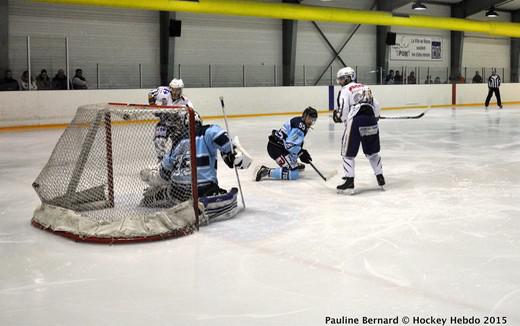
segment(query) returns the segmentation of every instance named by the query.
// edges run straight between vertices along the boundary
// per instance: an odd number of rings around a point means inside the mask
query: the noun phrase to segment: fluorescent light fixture
[[[412,8],[413,10],[422,11],[426,10],[428,8],[420,1],[416,1],[412,6]]]
[[[499,16],[497,12],[496,11],[494,6],[491,6],[489,10],[485,13],[486,17],[494,18]]]

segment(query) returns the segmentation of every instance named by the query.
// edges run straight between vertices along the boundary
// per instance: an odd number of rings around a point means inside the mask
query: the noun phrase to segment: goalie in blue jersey
[[[196,129],[195,137],[197,164],[197,182],[198,196],[204,204],[207,211],[213,211],[211,203],[217,203],[219,207],[217,214],[229,208],[231,210],[237,207],[237,188],[232,188],[229,192],[219,187],[217,175],[217,156],[219,151],[225,163],[230,168],[246,169],[251,165],[252,159],[240,145],[236,136],[234,143],[230,140],[226,131],[216,124],[210,125],[203,125],[199,116],[195,113]],[[191,167],[190,140],[186,138],[177,144],[162,160],[157,168],[144,169],[140,172],[141,180],[147,183],[150,187],[145,190],[141,205],[148,207],[170,207],[187,200],[191,197]],[[185,119],[188,125],[188,114]],[[208,216],[212,218],[217,216]]]
[[[255,172],[255,180],[260,181],[264,179],[287,180],[295,180],[299,178],[299,172],[305,168],[305,165],[298,163],[298,159],[304,163],[310,163],[312,159],[308,151],[303,148],[304,139],[309,129],[316,122],[318,115],[317,110],[311,107],[307,107],[301,116],[293,118],[284,124],[281,129],[272,131],[267,146],[268,155],[280,166],[277,168],[269,168],[265,166],[259,167]]]

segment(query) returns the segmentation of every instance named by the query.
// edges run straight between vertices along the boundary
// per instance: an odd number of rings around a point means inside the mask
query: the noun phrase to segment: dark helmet
[[[311,117],[314,121],[315,120],[318,118],[318,114],[317,110],[312,107],[309,106],[303,111],[302,118],[303,119],[305,120],[307,116]]]

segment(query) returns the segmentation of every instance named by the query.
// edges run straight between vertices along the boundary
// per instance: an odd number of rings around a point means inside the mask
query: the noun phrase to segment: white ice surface
[[[353,196],[337,195],[334,188],[340,181],[341,173],[325,184],[309,166],[302,180],[290,182],[270,181],[252,182],[251,171],[240,172],[248,209],[233,220],[211,224],[194,235],[178,239],[144,244],[109,246],[78,243],[38,230],[30,225],[32,211],[40,201],[30,186],[45,163],[62,130],[8,133],[0,133],[0,325],[325,325],[325,317],[462,316],[507,316],[509,325],[520,325],[520,109],[508,107],[502,111],[477,109],[432,110],[419,120],[380,120],[384,172],[387,182],[386,191],[379,190],[367,160],[360,154],[357,159],[356,178],[357,194]],[[322,115],[305,142],[316,166],[326,171],[340,167],[339,146],[343,128]],[[273,166],[265,151],[267,136],[272,128],[279,128],[288,116],[230,120],[231,131],[257,160]],[[219,171],[222,187],[233,185],[234,173],[220,163]],[[384,111],[384,115],[414,115],[419,111]]]

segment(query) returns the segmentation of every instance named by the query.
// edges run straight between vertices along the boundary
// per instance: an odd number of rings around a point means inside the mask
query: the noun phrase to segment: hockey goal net
[[[193,110],[183,107],[156,107],[115,103],[80,106],[74,118],[57,143],[47,163],[32,185],[43,203],[35,210],[32,221],[33,225],[79,241],[106,243],[149,241],[182,236],[192,233],[199,226],[199,213],[197,187],[196,161],[195,144],[195,123]],[[171,205],[159,207],[143,204],[143,193],[148,186],[140,177],[140,171],[158,163],[153,141],[156,126],[160,117],[171,117],[176,121],[173,125],[174,131],[169,138],[170,146],[180,142],[189,142],[189,150],[183,158],[183,171],[186,183],[176,191],[175,197],[182,199]]]

